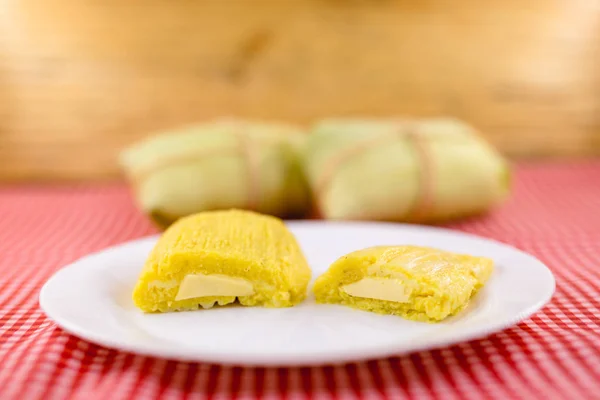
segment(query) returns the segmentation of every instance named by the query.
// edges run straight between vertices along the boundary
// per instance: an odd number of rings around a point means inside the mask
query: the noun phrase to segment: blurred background
[[[223,115],[283,119],[305,124],[326,116],[370,115],[455,116],[473,124],[504,154],[513,159],[581,158],[600,155],[600,3],[596,0],[451,0],[293,0],[115,1],[20,0],[0,2],[0,181],[93,181],[117,179],[120,175],[115,155],[123,147],[155,131]]]

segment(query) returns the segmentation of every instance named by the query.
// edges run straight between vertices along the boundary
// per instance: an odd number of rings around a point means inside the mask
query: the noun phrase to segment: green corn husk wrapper
[[[251,210],[280,217],[302,217],[310,205],[310,194],[300,166],[299,154],[306,140],[305,132],[294,126],[272,122],[227,120],[223,119],[181,128],[155,135],[139,142],[124,150],[120,155],[120,163],[134,190],[138,206],[161,227],[166,227],[181,217],[202,211],[234,208]]]
[[[313,128],[306,145],[303,158],[303,166],[313,193],[317,210],[321,217],[331,219],[396,221],[401,222],[440,222],[481,213],[500,203],[509,195],[511,171],[507,161],[468,125],[458,120],[440,118],[416,120],[383,120],[331,119],[322,121]]]

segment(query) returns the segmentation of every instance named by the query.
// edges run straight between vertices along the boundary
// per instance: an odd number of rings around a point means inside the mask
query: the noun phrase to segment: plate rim
[[[274,357],[270,353],[266,356],[249,352],[241,356],[235,355],[224,356],[223,353],[213,353],[204,349],[200,352],[196,351],[191,354],[184,353],[190,350],[180,346],[177,351],[160,348],[153,351],[146,345],[140,345],[95,333],[57,315],[48,304],[47,295],[53,284],[72,269],[79,268],[90,259],[111,251],[149,241],[157,240],[162,233],[146,235],[111,245],[89,253],[59,268],[45,282],[39,292],[38,303],[41,309],[51,321],[67,333],[105,348],[146,356],[188,362],[195,362],[233,366],[258,367],[294,367],[328,365],[334,365],[395,357],[442,348],[483,338],[506,329],[528,319],[550,303],[556,291],[556,279],[550,268],[536,257],[509,244],[490,238],[450,228],[418,224],[370,221],[332,221],[310,220],[283,220],[288,225],[296,226],[305,225],[320,225],[388,227],[407,228],[456,235],[493,243],[528,258],[542,268],[550,286],[546,295],[517,315],[473,329],[467,334],[461,334],[459,338],[452,337],[441,340],[430,339],[408,349],[407,346],[372,346],[365,350],[364,346],[355,351],[347,351],[336,356],[308,353],[301,355]]]

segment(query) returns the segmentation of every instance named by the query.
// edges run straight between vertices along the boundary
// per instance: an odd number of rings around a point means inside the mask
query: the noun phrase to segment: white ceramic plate
[[[131,292],[146,257],[156,241],[156,236],[129,242],[86,257],[58,271],[43,287],[40,294],[40,305],[47,315],[66,331],[95,343],[120,350],[173,359],[243,365],[308,365],[343,362],[375,358],[434,348],[485,336],[508,327],[530,316],[548,302],[555,290],[555,281],[550,271],[537,259],[509,246],[478,237],[444,229],[411,225],[376,223],[343,223],[303,221],[287,223],[297,237],[313,270],[313,278],[324,272],[333,261],[343,254],[372,245],[411,244],[431,246],[447,250],[491,257],[496,263],[495,271],[483,290],[478,293],[465,311],[441,323],[431,324],[408,321],[399,317],[378,315],[341,306],[316,304],[311,294],[304,303],[292,308],[278,309],[226,307],[188,312],[160,314],[142,314],[131,301]]]

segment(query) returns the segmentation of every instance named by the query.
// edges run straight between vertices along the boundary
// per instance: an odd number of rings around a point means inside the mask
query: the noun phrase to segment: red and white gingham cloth
[[[522,164],[517,167],[514,197],[503,207],[484,218],[452,224],[454,228],[503,241],[536,255],[551,268],[557,280],[557,292],[550,305],[534,316],[515,327],[484,339],[410,356],[332,367],[264,369],[236,368],[162,360],[124,353],[100,347],[66,334],[45,317],[38,305],[38,293],[45,280],[61,267],[92,251],[155,232],[154,228],[135,208],[128,190],[124,184],[96,186],[17,186],[0,188],[0,399],[121,399],[138,398],[203,399],[256,398],[395,398],[478,399],[483,398],[600,399],[600,161],[590,161],[564,164]]]

